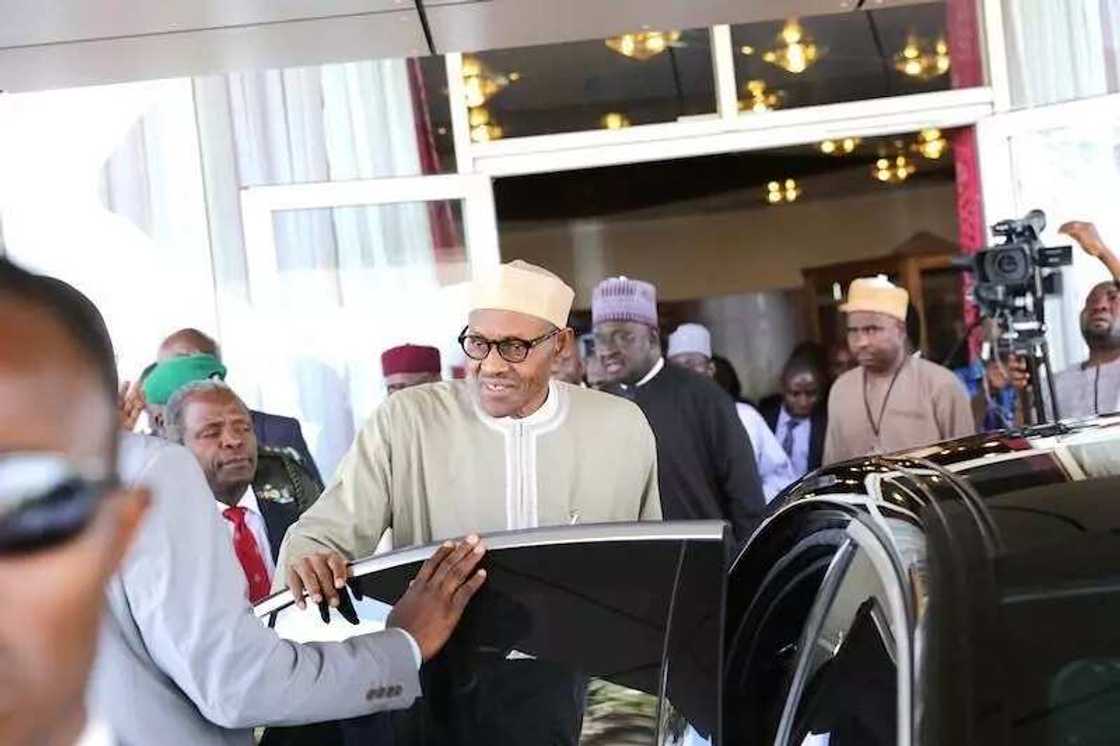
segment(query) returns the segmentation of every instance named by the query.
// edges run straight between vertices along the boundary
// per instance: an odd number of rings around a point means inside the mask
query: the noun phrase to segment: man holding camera
[[[1074,221],[1063,225],[1059,231],[1075,240],[1087,254],[1100,260],[1112,274],[1113,280],[1097,284],[1087,296],[1080,318],[1082,333],[1090,351],[1088,359],[1057,374],[1054,379],[1059,415],[1064,419],[1090,416],[1115,411],[1120,407],[1120,260],[1103,241],[1093,223]]]

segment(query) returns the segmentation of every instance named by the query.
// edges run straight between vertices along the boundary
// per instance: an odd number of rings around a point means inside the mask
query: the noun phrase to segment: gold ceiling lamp
[[[861,138],[851,137],[839,139],[830,139],[822,141],[819,146],[820,151],[826,155],[841,156],[848,155],[854,152],[861,142]]]
[[[640,61],[646,61],[677,45],[681,36],[681,31],[663,31],[650,30],[637,33],[630,33],[612,37],[605,40],[605,46],[622,55]]]
[[[942,158],[949,148],[949,143],[940,130],[935,128],[928,128],[920,132],[915,143],[912,147],[913,150],[928,160],[938,160]]]
[[[910,159],[904,154],[899,154],[893,157],[880,157],[872,167],[872,176],[880,182],[892,184],[900,184],[906,181],[910,176],[916,172],[916,167]]]
[[[951,66],[950,52],[947,41],[942,37],[932,42],[911,34],[906,44],[895,56],[895,68],[905,75],[924,81],[930,81],[947,73]]]
[[[478,57],[464,57],[462,63],[462,71],[467,105],[472,108],[481,107],[510,84],[520,79],[520,74],[515,72],[507,75],[501,75],[490,72]]]
[[[740,99],[739,104],[740,111],[758,113],[774,110],[781,107],[785,92],[778,90],[768,90],[764,80],[751,80],[744,87],[744,98]]]
[[[794,74],[802,74],[828,51],[823,47],[818,46],[800,23],[796,16],[788,19],[776,40],[777,45],[763,54],[763,60]]]
[[[493,121],[489,110],[483,106],[470,108],[468,122],[471,141],[477,143],[483,143],[501,139],[503,135],[503,131],[500,125]]]
[[[625,114],[617,112],[609,112],[599,119],[601,126],[606,129],[614,130],[626,128],[631,126],[631,121]]]
[[[795,201],[802,195],[802,191],[795,179],[790,178],[783,181],[772,181],[768,183],[766,193],[766,199],[768,203],[774,205],[784,203],[791,203]]]

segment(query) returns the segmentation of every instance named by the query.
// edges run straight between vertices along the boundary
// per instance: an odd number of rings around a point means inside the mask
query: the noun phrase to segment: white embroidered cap
[[[471,310],[489,309],[510,311],[527,315],[547,321],[559,328],[566,328],[575,294],[573,289],[554,274],[545,269],[520,260],[513,260],[483,274],[472,283]]]
[[[681,324],[669,337],[667,356],[671,358],[679,354],[698,353],[708,358],[712,358],[711,337],[709,330],[702,325],[693,323]]]

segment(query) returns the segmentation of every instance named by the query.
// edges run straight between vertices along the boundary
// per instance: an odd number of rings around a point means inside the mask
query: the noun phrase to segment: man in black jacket
[[[731,523],[737,542],[745,542],[765,514],[765,501],[750,440],[736,413],[734,402],[713,380],[677,367],[666,365],[661,352],[654,287],[647,283],[621,277],[604,280],[594,290],[592,308],[596,351],[609,382],[608,391],[634,400],[644,412],[655,435],[663,518],[667,520],[702,519],[724,519]]]
[[[821,369],[811,360],[794,355],[787,362],[783,370],[781,384],[783,390],[772,398],[768,397],[760,404],[759,411],[791,460],[795,473],[799,477],[820,467],[822,459],[828,419],[825,398],[826,383]]]

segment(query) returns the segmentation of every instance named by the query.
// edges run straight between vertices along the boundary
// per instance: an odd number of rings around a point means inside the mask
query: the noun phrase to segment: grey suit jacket
[[[121,441],[120,473],[125,483],[147,485],[153,492],[152,506],[127,559],[107,588],[108,608],[89,692],[91,715],[108,723],[121,744],[173,746],[250,746],[253,726],[296,724],[353,717],[377,711],[409,707],[420,694],[417,663],[408,634],[394,629],[337,643],[299,645],[281,639],[254,616],[246,596],[244,577],[200,467],[187,449],[145,436],[126,434]]]

